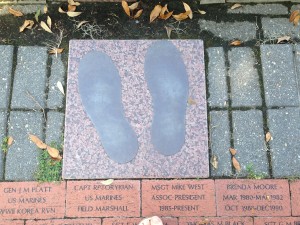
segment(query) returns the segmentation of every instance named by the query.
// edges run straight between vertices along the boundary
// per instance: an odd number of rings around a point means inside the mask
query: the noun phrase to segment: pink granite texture
[[[64,144],[63,178],[68,179],[137,178],[174,178],[197,177],[209,177],[209,172],[206,92],[204,66],[204,55],[203,42],[199,40],[171,40],[182,54],[182,58],[186,67],[189,81],[189,98],[194,100],[196,104],[187,104],[186,121],[186,130],[185,143],[180,152],[170,156],[165,156],[156,151],[151,143],[150,130],[153,116],[152,101],[143,72],[146,52],[148,48],[155,40],[71,40],[70,44],[67,86],[67,95]],[[114,62],[120,74],[122,85],[122,101],[127,119],[138,137],[139,149],[135,159],[125,164],[119,164],[109,158],[101,145],[101,138],[84,110],[78,90],[78,67],[81,58],[91,50],[97,50],[106,53]]]

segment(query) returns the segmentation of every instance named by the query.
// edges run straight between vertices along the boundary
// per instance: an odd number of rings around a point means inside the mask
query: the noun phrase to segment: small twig
[[[46,122],[46,117],[44,108],[40,105],[38,101],[28,92],[30,91],[26,91],[27,96],[34,101],[36,105],[40,108],[40,111],[41,109],[45,120]]]

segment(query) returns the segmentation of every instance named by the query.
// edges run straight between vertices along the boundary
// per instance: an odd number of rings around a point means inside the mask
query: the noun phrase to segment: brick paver
[[[97,217],[104,216],[109,217],[113,216],[140,217],[140,181],[124,180],[120,181],[115,181],[110,185],[105,185],[101,184],[101,181],[69,181],[67,184],[66,207],[66,215],[69,217]]]
[[[300,217],[255,217],[254,220],[254,225],[291,225],[296,225],[300,224]]]
[[[43,220],[27,220],[25,224],[28,225],[100,225],[101,223],[101,219],[99,218],[86,218],[82,219],[61,219]]]
[[[193,180],[175,180],[171,181],[163,180],[142,180],[142,216],[150,216],[154,215],[163,216],[215,216],[216,214],[215,208],[214,187],[214,182],[211,180],[203,180],[199,181]]]
[[[64,114],[59,112],[51,111],[47,113],[46,133],[46,137],[45,140],[47,144],[55,143],[58,144],[62,144],[63,136],[64,118]]]
[[[290,182],[291,200],[292,212],[292,216],[300,216],[300,203],[299,205],[300,199],[300,182],[299,180],[297,181],[292,181]]]
[[[7,123],[6,119],[7,117],[6,112],[1,112],[0,110],[0,142],[2,143],[3,138],[5,137],[6,129],[6,121]],[[2,180],[4,173],[3,175],[4,170],[3,172],[4,160],[4,153],[2,149],[0,151],[0,180]]]
[[[26,223],[24,221],[20,220],[0,220],[0,225],[23,225]]]
[[[65,211],[65,182],[57,183],[46,183],[40,184],[36,182],[16,182],[14,183],[6,182],[4,183],[0,183],[0,196],[1,202],[0,211],[1,219],[35,219],[60,218],[64,217]]]
[[[244,225],[253,225],[253,218],[249,217],[180,217],[179,220],[179,224],[182,225],[211,225],[209,224],[215,225],[213,224],[220,225]]]
[[[290,200],[289,185],[287,180],[240,180],[215,180],[216,191],[217,211],[217,216],[237,216],[235,215],[244,216],[290,216],[291,214]]]
[[[104,218],[103,221],[102,225],[136,225],[144,218]],[[164,225],[178,225],[178,219],[176,218],[171,218],[163,217],[162,220]]]

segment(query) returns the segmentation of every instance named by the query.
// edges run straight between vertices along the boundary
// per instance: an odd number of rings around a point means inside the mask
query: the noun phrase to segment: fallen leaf
[[[195,105],[196,103],[196,101],[194,99],[190,98],[188,98],[188,104],[191,105]]]
[[[38,9],[35,14],[35,19],[38,23],[38,19],[40,15],[41,11],[42,10]]]
[[[31,134],[29,134],[29,138],[38,148],[42,149],[46,149],[47,147],[47,145],[36,136]]]
[[[48,15],[47,18],[47,24],[51,30],[52,22],[52,21],[50,17]]]
[[[65,95],[63,86],[61,82],[59,80],[57,83],[57,87],[62,94]]]
[[[76,6],[72,5],[68,5],[68,12],[75,12],[76,10]]]
[[[111,185],[112,184],[114,180],[112,179],[108,179],[104,181],[101,181],[101,184],[106,185]]]
[[[188,16],[191,20],[193,18],[193,14],[191,9],[189,5],[187,3],[183,2],[184,8],[187,13],[189,10],[190,14],[189,12]]]
[[[200,10],[198,8],[198,12],[202,15],[205,15],[206,13],[206,11]]]
[[[216,155],[212,155],[210,162],[213,167],[215,170],[218,169],[218,159]]]
[[[81,23],[80,21],[76,27],[78,29],[79,28],[84,24],[90,22],[88,21],[81,21]]]
[[[229,148],[229,150],[232,156],[235,156],[237,152],[234,148]]]
[[[64,50],[64,48],[53,48],[48,51],[50,55],[51,54],[59,54],[63,52]]]
[[[295,27],[296,26],[297,26],[299,22],[300,16],[300,15],[297,15],[293,21]]]
[[[73,0],[68,0],[68,4],[70,5],[79,6],[80,4],[80,2],[76,2]]]
[[[290,18],[289,17],[289,22],[293,22],[296,16],[298,16],[300,12],[299,10],[296,10],[292,12]]]
[[[48,7],[46,6],[45,5],[43,9],[44,13],[44,14],[48,13]]]
[[[143,9],[138,10],[137,13],[132,17],[135,19],[141,16],[141,15],[143,11]]]
[[[267,132],[265,136],[265,141],[268,142],[273,139],[272,138],[272,137],[270,132]]]
[[[33,25],[34,25],[34,21],[33,20],[29,20],[29,26],[26,27],[26,29],[32,29]]]
[[[58,11],[61,13],[66,13],[66,11],[65,11],[60,7],[59,6]]]
[[[19,29],[19,32],[23,32],[25,29],[26,28],[30,25],[30,24],[29,20],[25,20],[23,24]]]
[[[50,33],[53,33],[46,23],[43,21],[42,20],[40,24],[42,28],[46,31]]]
[[[289,36],[284,36],[277,39],[277,44],[283,42],[283,41],[287,41],[287,42],[292,38]]]
[[[126,1],[122,1],[122,6],[126,14],[130,17],[130,9],[127,2]]]
[[[235,40],[231,42],[230,45],[233,46],[238,46],[242,44],[243,43],[239,40]]]
[[[132,11],[135,10],[135,8],[136,10],[139,4],[139,2],[136,2],[127,7]]]
[[[162,9],[162,6],[160,5],[156,5],[152,11],[151,10],[150,17],[150,23],[152,22],[159,16]]]
[[[164,19],[165,20],[169,18],[170,18],[170,17],[173,13],[173,11],[169,12],[167,8],[167,4],[163,7],[162,7],[159,17],[160,19]]]
[[[49,146],[47,146],[46,149],[48,153],[52,158],[57,159],[60,155],[58,150]]]
[[[242,7],[242,5],[237,3],[233,5],[233,7],[232,5],[230,9],[232,10]]]
[[[175,18],[177,21],[181,21],[187,19],[189,17],[189,13],[190,13],[188,10],[187,12],[178,14],[179,15],[172,15],[174,19]]]
[[[70,17],[74,17],[78,16],[83,12],[67,12],[67,15]]]
[[[13,137],[9,136],[7,142],[7,147],[10,147],[12,145],[14,140]]]
[[[9,13],[17,17],[23,16],[23,13],[20,11],[15,10],[10,7],[8,10]]]
[[[237,172],[240,172],[241,169],[240,164],[234,156],[233,155],[232,160],[233,165]]]
[[[170,27],[165,26],[165,27],[167,34],[167,35],[170,40],[171,33],[174,29]]]

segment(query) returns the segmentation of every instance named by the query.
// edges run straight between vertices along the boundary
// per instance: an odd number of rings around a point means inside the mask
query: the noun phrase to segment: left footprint
[[[125,163],[131,161],[136,156],[138,149],[138,144],[136,135],[127,120],[125,116],[121,98],[121,81],[118,71],[110,57],[101,52],[91,51],[80,60],[78,80],[80,96],[85,110],[100,135],[100,139],[105,151],[111,159],[119,163]]]

